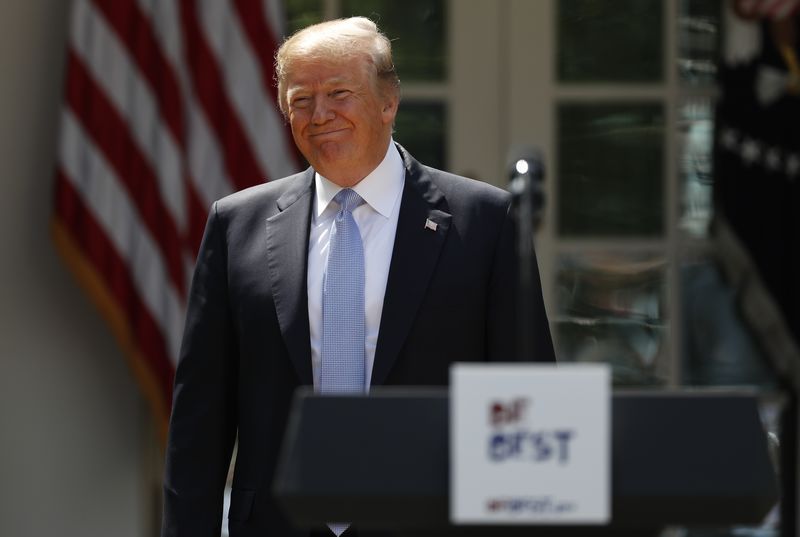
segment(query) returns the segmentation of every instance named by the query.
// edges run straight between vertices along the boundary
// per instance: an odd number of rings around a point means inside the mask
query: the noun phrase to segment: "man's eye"
[[[344,89],[339,89],[339,90],[332,91],[331,96],[336,99],[342,99],[349,95],[351,91]]]
[[[310,101],[310,98],[306,97],[299,97],[292,99],[291,104],[292,107],[297,108],[304,108],[308,106]]]

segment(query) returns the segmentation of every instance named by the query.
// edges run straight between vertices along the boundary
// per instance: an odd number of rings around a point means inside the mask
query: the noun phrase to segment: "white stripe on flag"
[[[276,47],[280,46],[282,37],[286,33],[285,24],[285,11],[281,0],[263,0],[263,11],[267,20],[267,22],[272,31]]]

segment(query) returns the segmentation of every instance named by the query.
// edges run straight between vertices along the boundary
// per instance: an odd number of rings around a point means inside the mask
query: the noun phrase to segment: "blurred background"
[[[518,154],[535,154],[544,169],[534,240],[559,360],[610,363],[616,388],[740,387],[760,394],[765,427],[778,439],[785,430],[780,418],[800,377],[800,199],[799,0],[186,0],[8,0],[0,3],[0,175],[3,185],[0,327],[0,536],[156,536],[159,530],[163,438],[191,268],[210,203],[229,192],[303,168],[274,102],[271,57],[283,35],[316,21],[350,15],[370,15],[392,40],[403,94],[394,137],[423,163],[507,187]],[[775,510],[761,527],[721,533],[778,535],[781,518]],[[797,450],[791,435],[782,441],[784,459]],[[793,463],[776,468],[784,479],[798,471]]]

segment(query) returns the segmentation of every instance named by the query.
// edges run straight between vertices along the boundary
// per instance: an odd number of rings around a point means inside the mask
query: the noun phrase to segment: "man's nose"
[[[315,124],[323,124],[333,118],[334,114],[333,109],[330,107],[325,98],[317,98],[314,103],[314,108],[312,116],[312,122]]]

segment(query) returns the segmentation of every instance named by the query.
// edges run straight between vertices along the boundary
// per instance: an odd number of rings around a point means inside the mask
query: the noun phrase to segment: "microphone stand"
[[[542,184],[544,177],[544,169],[540,152],[531,147],[513,148],[509,159],[510,180],[508,190],[512,196],[512,214],[517,231],[518,287],[517,335],[518,360],[528,361],[533,353],[533,325],[534,321],[532,297],[533,289],[532,276],[534,272],[533,235],[540,222],[544,199],[542,189]]]

